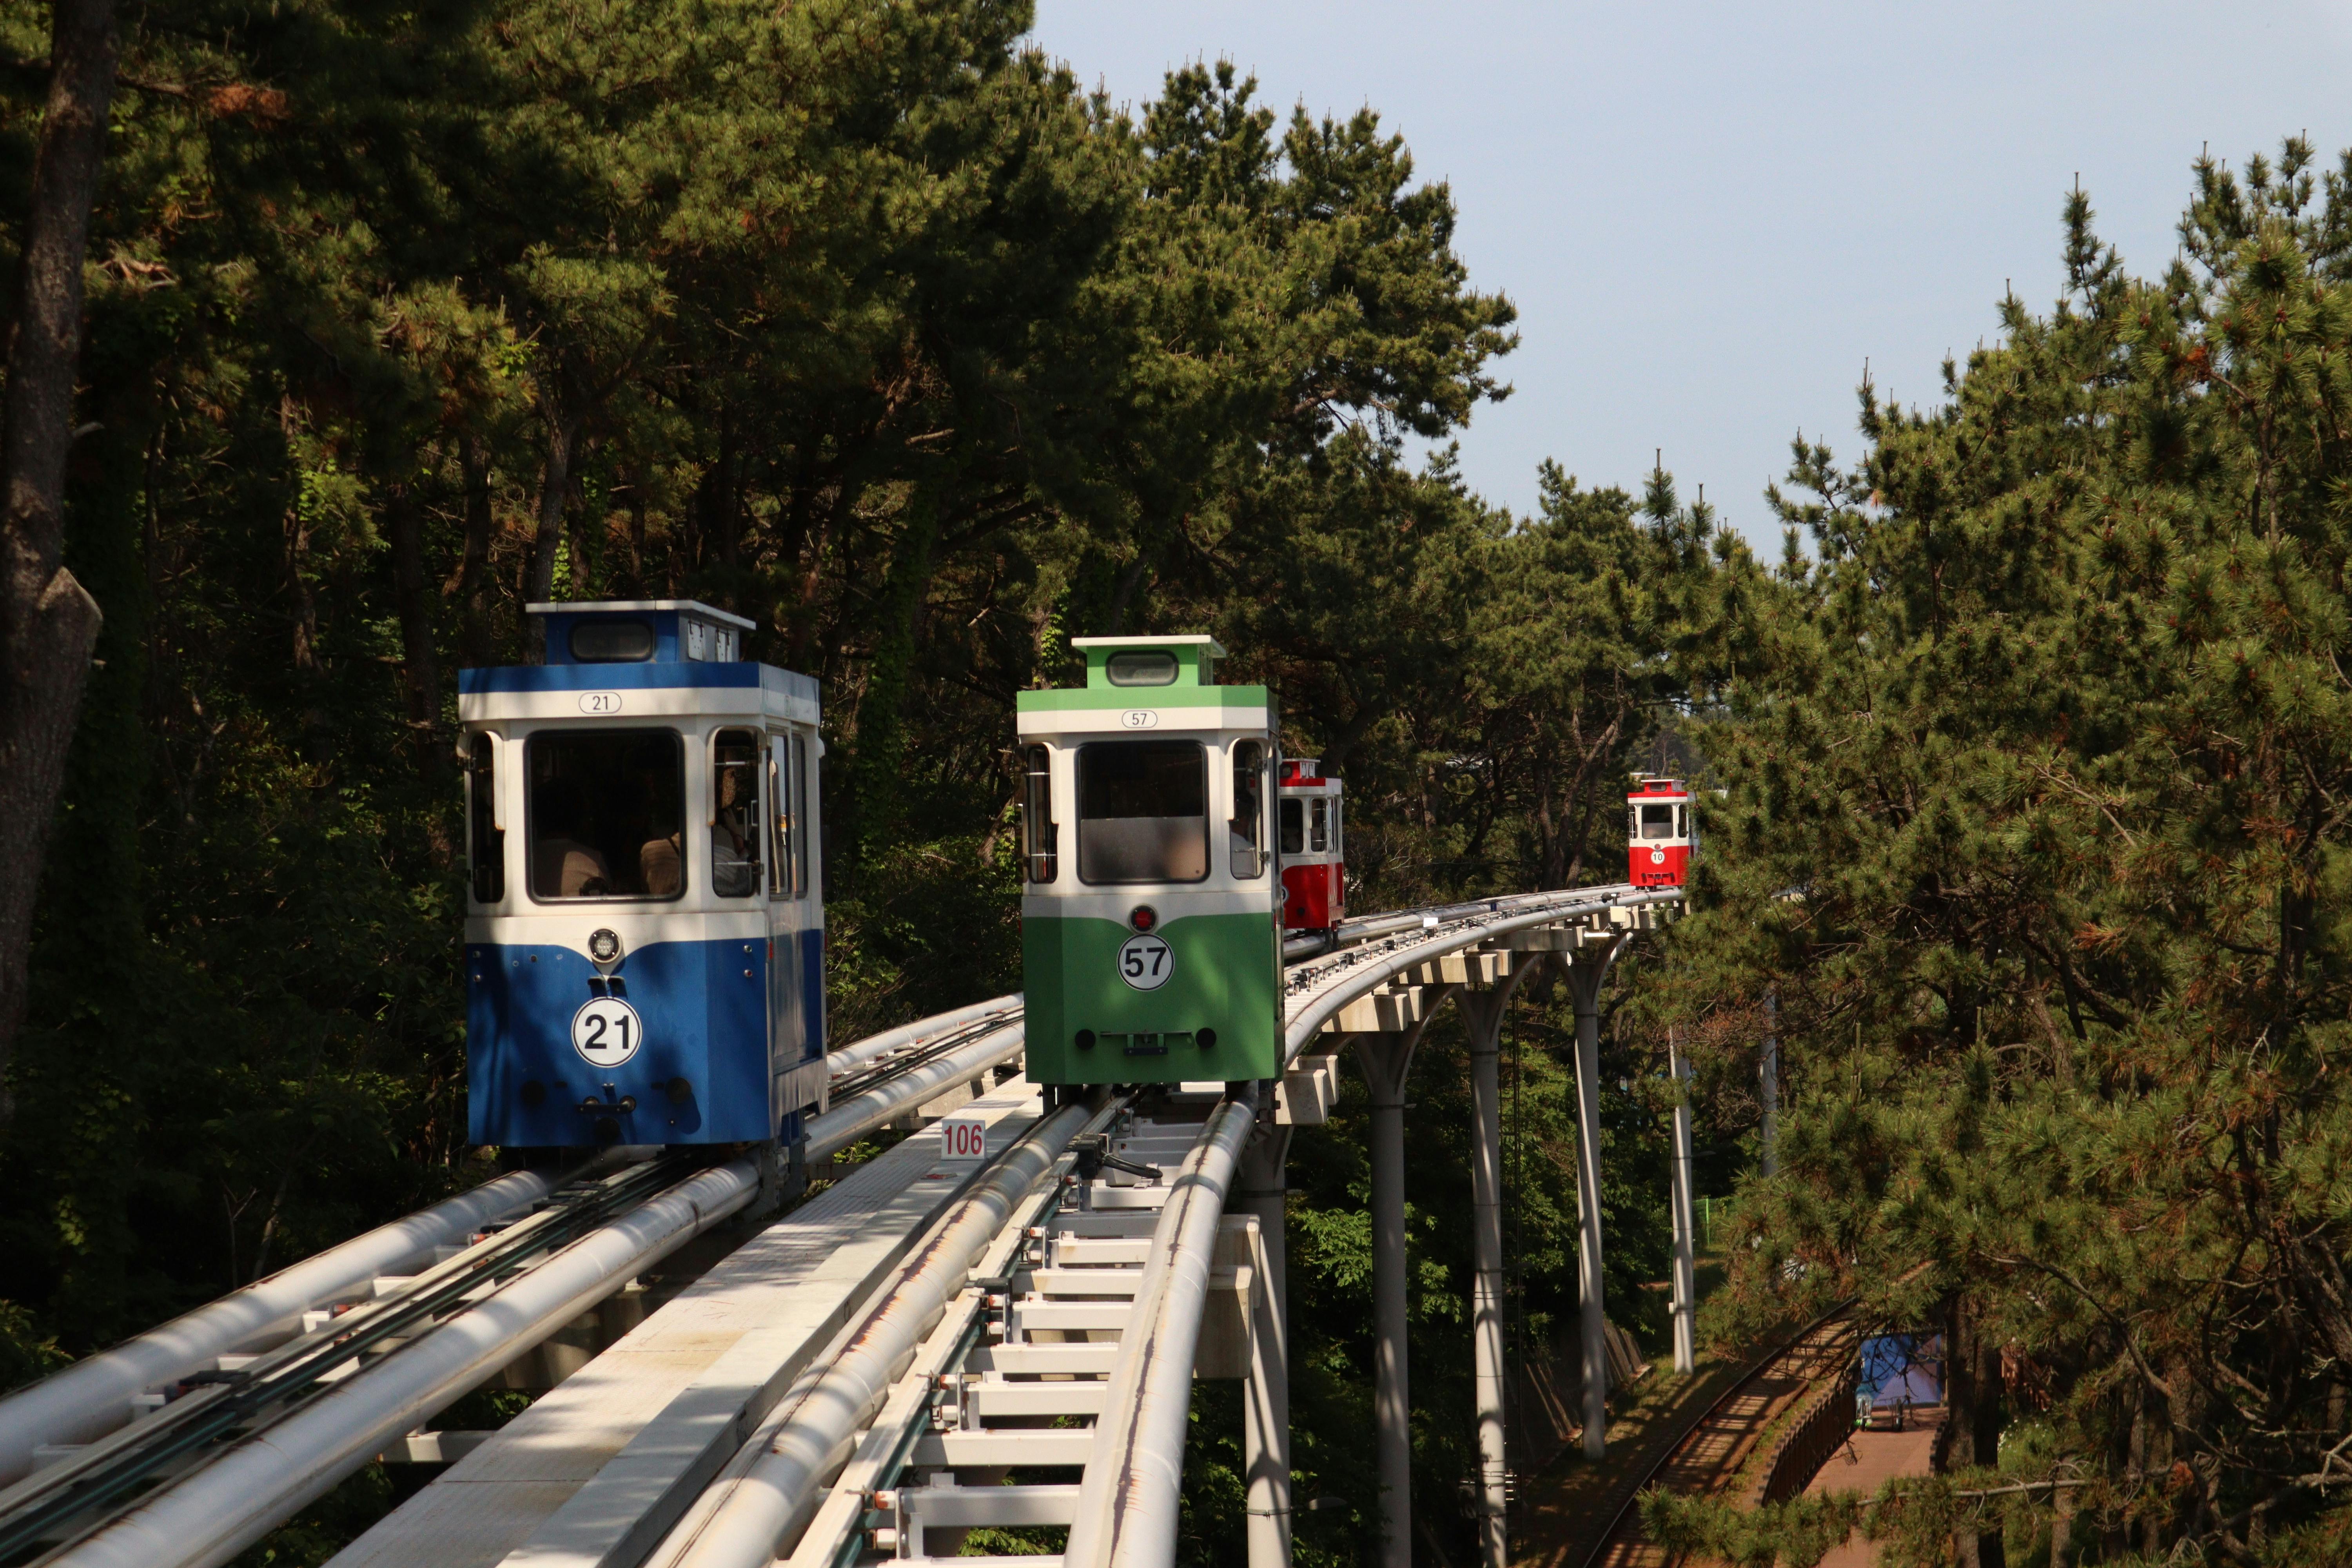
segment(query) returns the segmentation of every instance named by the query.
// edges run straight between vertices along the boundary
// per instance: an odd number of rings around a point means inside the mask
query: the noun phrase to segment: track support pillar
[[[1257,1216],[1260,1254],[1253,1261],[1261,1287],[1254,1291],[1250,1373],[1244,1394],[1244,1467],[1247,1568],[1287,1568],[1291,1559],[1291,1481],[1286,1345],[1286,1157],[1292,1129],[1272,1121],[1275,1096],[1270,1089],[1262,1096],[1263,1112],[1257,1131],[1242,1154],[1226,1211]]]
[[[1506,1284],[1502,1240],[1499,1062],[1500,1037],[1509,1001],[1517,985],[1536,966],[1526,964],[1493,989],[1463,991],[1458,999],[1468,1037],[1474,1108],[1472,1153],[1474,1267],[1473,1321],[1475,1413],[1480,1456],[1480,1482],[1477,1503],[1482,1563],[1488,1568],[1507,1568],[1508,1470],[1507,1447]]]
[[[1578,1131],[1579,1273],[1580,1307],[1583,1448],[1588,1458],[1598,1462],[1606,1456],[1606,1402],[1609,1377],[1602,1273],[1603,1244],[1600,1196],[1600,1152],[1598,1052],[1599,997],[1608,969],[1626,939],[1620,935],[1582,948],[1567,965],[1577,1021],[1576,1070]]]
[[[1676,1096],[1673,1118],[1673,1146],[1670,1179],[1670,1203],[1674,1238],[1672,1285],[1673,1349],[1676,1373],[1688,1374],[1695,1371],[1695,1220],[1693,1196],[1693,1126],[1690,1102],[1691,1068],[1671,1027],[1668,1032],[1669,1065]]]
[[[1370,1088],[1371,1224],[1374,1258],[1376,1450],[1384,1532],[1381,1568],[1411,1568],[1411,1428],[1408,1379],[1408,1304],[1404,1215],[1403,1092],[1424,1022],[1402,1032],[1357,1034],[1351,1037]]]

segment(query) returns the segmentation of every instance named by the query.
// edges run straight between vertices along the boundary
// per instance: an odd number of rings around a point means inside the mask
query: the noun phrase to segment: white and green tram
[[[1087,660],[1085,686],[1018,694],[1018,729],[1025,784],[1024,936],[1028,1077],[1042,1084],[1226,1082],[1278,1077],[1282,1055],[1280,880],[1266,827],[1277,740],[1276,715],[1265,687],[1217,685],[1213,667],[1225,651],[1208,636],[1074,638]]]

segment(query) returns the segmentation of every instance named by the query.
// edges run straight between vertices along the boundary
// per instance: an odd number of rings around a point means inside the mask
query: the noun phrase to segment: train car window
[[[772,733],[768,737],[765,767],[768,795],[772,805],[768,887],[772,897],[791,897],[792,842],[797,827],[786,778],[786,764],[789,755],[787,736]]]
[[[1641,809],[1641,837],[1645,839],[1664,839],[1673,836],[1674,808],[1666,805],[1645,805]]]
[[[793,735],[793,898],[806,898],[816,887],[816,880],[809,873],[809,840],[814,836],[810,826],[817,816],[808,809],[814,782],[809,773],[809,737]]]
[[[1200,742],[1179,741],[1121,741],[1089,743],[1078,751],[1077,869],[1082,883],[1197,882],[1207,878],[1209,863],[1206,753]]]
[[[793,830],[792,860],[793,896],[797,899],[806,898],[811,889],[809,868],[811,817],[809,808],[807,738],[797,733],[791,736],[788,777]]]
[[[746,729],[728,729],[718,731],[712,747],[711,859],[712,892],[723,898],[751,898],[759,892],[762,855],[761,751],[759,732]]]
[[[572,657],[577,662],[641,662],[651,658],[656,649],[656,636],[650,624],[638,620],[587,619],[574,623],[569,635]]]
[[[1343,802],[1341,797],[1334,796],[1329,800],[1330,820],[1330,840],[1331,849],[1335,856],[1343,856],[1344,848],[1341,829],[1341,813]]]
[[[1675,837],[1689,837],[1688,821],[1688,807],[1685,805],[1677,805],[1675,809]]]
[[[681,847],[685,814],[684,747],[676,731],[543,731],[527,741],[529,886],[533,900],[675,900],[685,891],[686,868]]]
[[[1264,786],[1265,747],[1258,741],[1242,741],[1234,746],[1233,753],[1233,816],[1229,823],[1231,873],[1236,879],[1255,879],[1265,871]]]
[[[1321,853],[1328,852],[1329,845],[1328,803],[1326,797],[1316,797],[1310,802],[1309,821],[1309,846],[1312,852]]]
[[[478,732],[471,736],[468,766],[469,824],[468,851],[473,899],[478,903],[490,904],[504,900],[504,831],[497,826],[495,743],[488,734]]]
[[[1107,661],[1106,673],[1110,684],[1120,687],[1153,687],[1173,685],[1179,671],[1178,661],[1173,654],[1162,650],[1116,652]]]
[[[1628,810],[1629,823],[1629,838],[1639,839],[1641,836],[1640,808],[1638,805],[1629,805]]]
[[[1286,857],[1304,854],[1305,837],[1304,828],[1304,802],[1297,798],[1285,798],[1279,802],[1279,852]]]
[[[1058,826],[1054,818],[1050,751],[1043,745],[1033,745],[1025,749],[1023,827],[1024,878],[1029,883],[1054,883],[1058,872]]]

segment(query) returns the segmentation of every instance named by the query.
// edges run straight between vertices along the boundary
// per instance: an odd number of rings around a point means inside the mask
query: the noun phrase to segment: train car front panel
[[[1680,780],[1654,777],[1641,780],[1639,788],[1629,795],[1629,880],[1635,888],[1678,887],[1685,885],[1696,840],[1690,795]]]
[[[1345,860],[1339,779],[1323,774],[1318,759],[1285,759],[1280,765],[1277,839],[1283,887],[1283,924],[1287,931],[1327,931],[1345,919]]]
[[[817,689],[808,678],[736,658],[733,640],[745,624],[698,605],[661,604],[534,605],[547,627],[550,663],[462,671],[459,716],[467,732],[470,879],[467,938],[469,1135],[476,1143],[566,1148],[599,1143],[727,1143],[796,1138],[801,1116],[824,1103],[822,889],[818,860]]]
[[[1217,646],[1207,638],[1078,639],[1090,662],[1087,688],[1020,693],[1019,730],[1027,784],[1024,819],[1024,958],[1029,1077],[1041,1083],[1229,1081],[1277,1076],[1282,1058],[1278,892],[1268,828],[1275,736],[1271,701],[1264,687],[1219,687],[1207,678]],[[1150,684],[1115,682],[1123,656],[1149,667]]]
[[[558,1147],[599,1142],[683,1143],[754,1142],[774,1137],[767,1060],[739,1044],[766,1033],[767,941],[744,921],[744,937],[652,942],[627,955],[625,978],[604,979],[577,945],[557,942],[467,944],[469,1039],[493,1043],[491,1049],[469,1053],[469,1131],[475,1142]],[[599,999],[624,1002],[629,1011],[591,1007]]]

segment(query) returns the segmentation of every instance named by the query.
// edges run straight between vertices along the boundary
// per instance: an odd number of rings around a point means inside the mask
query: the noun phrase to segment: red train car
[[[1683,886],[1696,841],[1690,793],[1682,781],[1668,777],[1642,778],[1637,790],[1629,795],[1629,881],[1636,888]]]
[[[1283,923],[1286,931],[1322,931],[1337,925],[1344,917],[1344,860],[1341,817],[1341,782],[1322,774],[1318,759],[1283,760],[1278,783],[1278,845],[1284,890]]]

